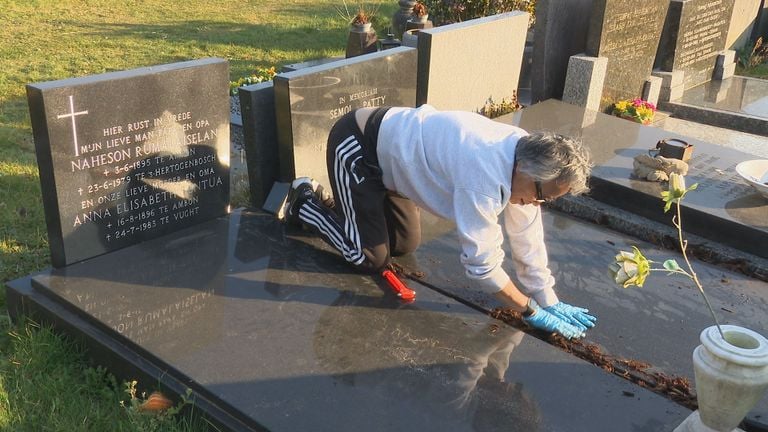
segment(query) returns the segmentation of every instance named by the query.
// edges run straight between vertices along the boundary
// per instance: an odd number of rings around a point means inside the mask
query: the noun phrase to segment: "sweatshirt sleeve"
[[[510,279],[508,275],[501,266],[505,255],[502,248],[503,242],[503,235],[499,220],[499,214],[502,208],[498,200],[466,189],[459,188],[455,191],[454,201],[457,229],[462,251],[461,256],[461,261],[469,278],[477,281],[479,288],[488,293],[495,293],[501,291]]]
[[[536,302],[543,307],[551,306],[559,301],[554,289],[555,281],[548,266],[548,258],[544,238],[541,210],[539,206],[514,204],[510,203],[504,210],[504,226],[510,246],[511,255],[517,277],[522,285],[521,291],[527,295],[533,297]]]

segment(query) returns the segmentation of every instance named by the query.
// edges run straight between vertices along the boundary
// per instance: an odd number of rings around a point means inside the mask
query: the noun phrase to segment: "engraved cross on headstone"
[[[57,115],[57,119],[60,119],[69,117],[71,118],[73,137],[75,152],[75,156],[79,156],[79,152],[77,138],[75,117],[81,115],[88,114],[88,110],[84,111],[75,112],[74,109],[73,97],[71,94],[69,97],[70,112],[66,114]]]

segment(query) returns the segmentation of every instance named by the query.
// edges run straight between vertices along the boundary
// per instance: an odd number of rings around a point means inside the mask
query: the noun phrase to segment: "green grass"
[[[749,68],[744,68],[739,65],[737,67],[736,74],[742,76],[764,79],[768,79],[768,61],[759,65]]]
[[[49,254],[34,147],[25,93],[25,84],[214,56],[229,59],[231,79],[247,75],[256,67],[278,66],[318,58],[342,55],[346,43],[347,25],[337,13],[338,0],[274,0],[187,2],[169,2],[165,0],[0,0],[0,119],[0,283],[49,267]],[[189,424],[185,418],[158,418],[135,413],[137,401],[125,393],[126,384],[117,382],[108,372],[90,364],[82,348],[47,328],[30,323],[11,324],[6,310],[5,289],[0,289],[0,431],[62,431],[203,430],[201,424]],[[395,1],[383,2],[373,26],[382,34],[397,6]],[[140,387],[151,390],[152,383],[139,383]]]

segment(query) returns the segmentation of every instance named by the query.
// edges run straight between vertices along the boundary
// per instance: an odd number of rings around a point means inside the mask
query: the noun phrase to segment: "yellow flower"
[[[653,116],[654,112],[650,108],[644,107],[637,107],[636,109],[636,113],[639,118],[644,119],[651,119]]]
[[[619,113],[620,114],[625,112],[629,108],[630,102],[626,100],[622,100],[620,101],[615,103],[614,108],[615,112]]]
[[[686,189],[685,177],[677,173],[672,173],[668,176],[670,177],[667,191],[662,191],[661,194],[662,199],[665,203],[664,211],[666,212],[670,209],[672,204],[681,200],[688,191],[696,189],[698,185],[697,183]]]
[[[642,254],[638,248],[633,246],[634,253],[625,251],[621,251],[615,258],[615,262],[611,264],[609,268],[613,277],[615,282],[625,288],[635,285],[642,287],[644,282],[650,271],[650,266],[649,262]]]

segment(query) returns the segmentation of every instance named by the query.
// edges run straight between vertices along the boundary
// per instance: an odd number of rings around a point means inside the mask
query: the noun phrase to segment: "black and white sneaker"
[[[281,212],[285,221],[295,224],[300,224],[299,213],[300,206],[308,200],[313,198],[317,199],[316,190],[319,185],[316,181],[308,177],[299,177],[293,181],[283,208]]]

